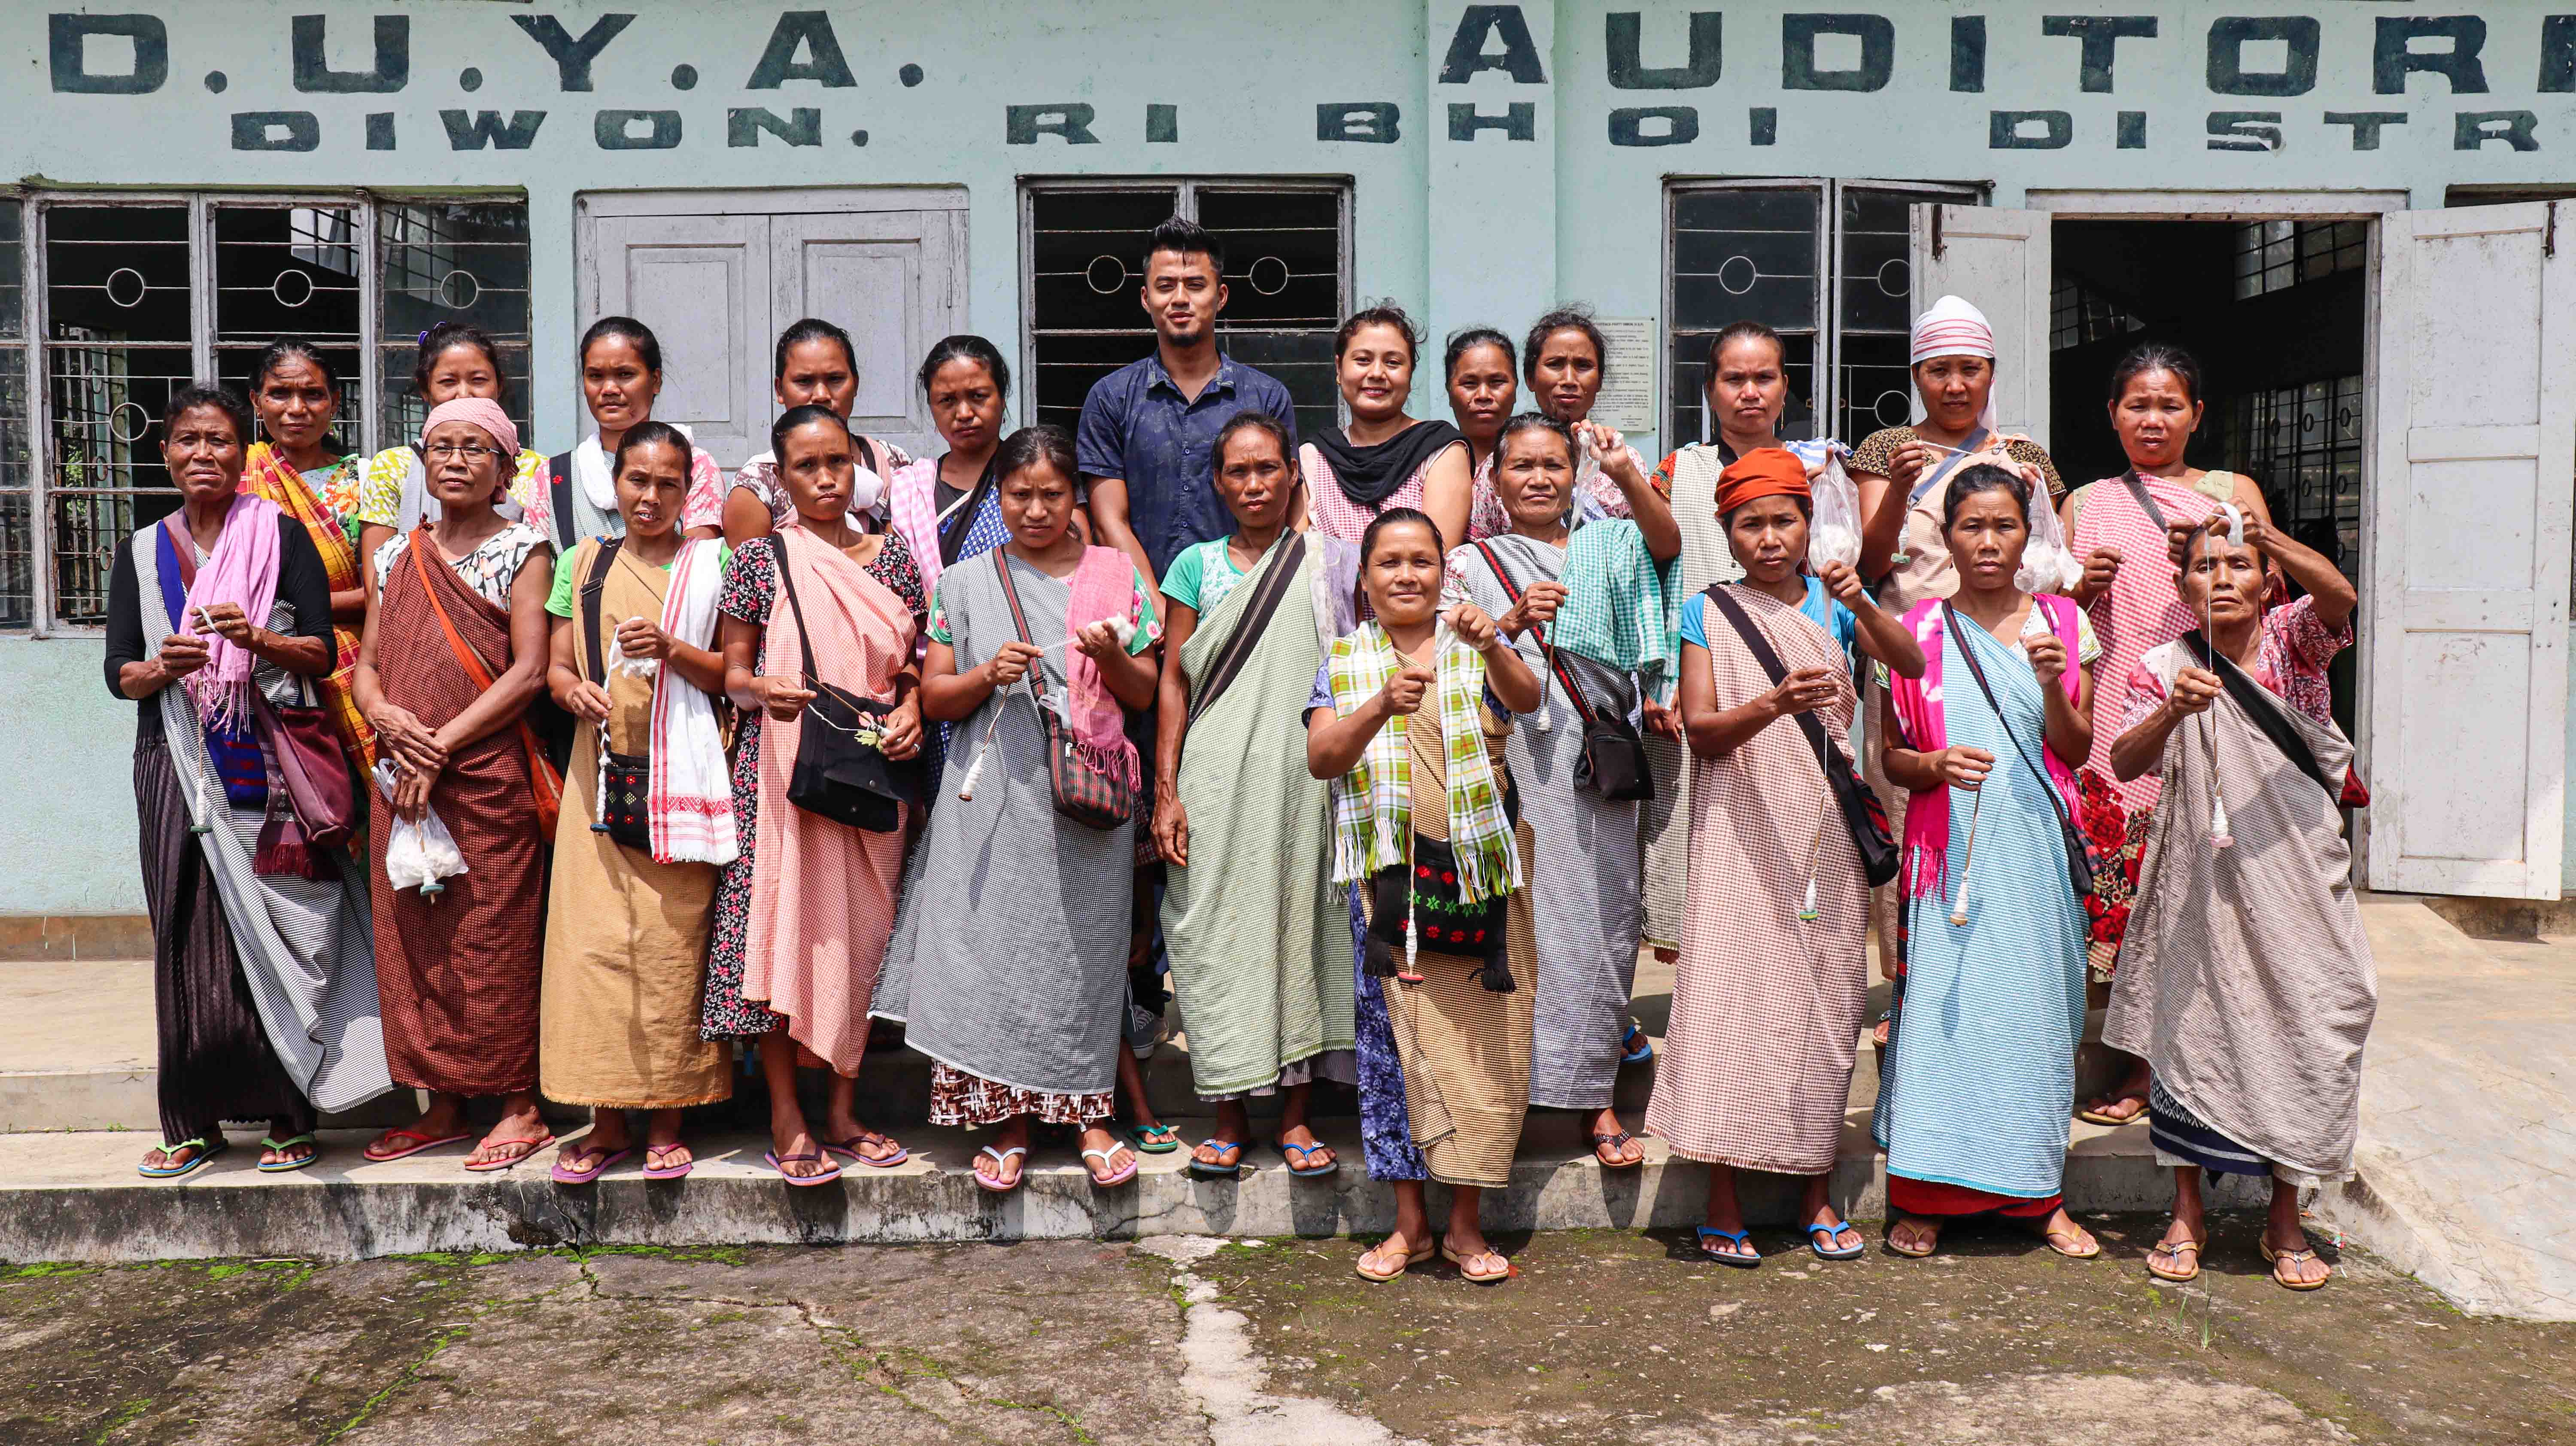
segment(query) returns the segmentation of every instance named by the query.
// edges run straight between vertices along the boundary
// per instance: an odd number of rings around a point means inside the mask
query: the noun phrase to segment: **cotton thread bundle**
[[[2222,782],[2218,773],[2215,718],[2205,714],[2211,737],[2211,779],[2212,811],[2209,841],[2213,849],[2231,849],[2234,842],[2225,807]],[[2244,544],[2244,520],[2242,512],[2231,502],[2221,501],[2220,507],[2228,521],[2228,539],[2231,547]],[[2217,660],[2212,611],[2213,594],[2204,594],[2203,636],[2209,647],[2214,672]]]
[[[961,785],[958,795],[959,801],[971,801],[993,749],[1002,708],[996,707],[976,757]],[[1137,630],[1134,622],[1122,616],[1097,620],[1110,624],[1114,635],[1122,647],[1131,644]],[[1066,638],[1039,648],[1038,652],[1042,655],[1067,646],[1072,642],[1072,635]],[[1044,716],[1041,711],[1040,722],[1043,727]]]
[[[1950,916],[1950,922],[1955,927],[1965,927],[1968,922],[1967,907],[1969,875],[1973,860],[1973,851],[1982,804],[1982,791],[1980,787],[1973,800],[1971,823],[1963,853],[1959,880]]]

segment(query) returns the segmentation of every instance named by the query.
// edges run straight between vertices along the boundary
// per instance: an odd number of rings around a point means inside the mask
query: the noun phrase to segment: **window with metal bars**
[[[343,387],[337,445],[369,453],[410,437],[427,412],[411,382],[418,335],[439,319],[473,321],[503,346],[504,406],[526,426],[529,254],[525,202],[519,198],[406,200],[356,194],[240,197],[179,193],[101,196],[34,192],[0,197],[0,630],[82,629],[103,624],[113,550],[126,535],[178,506],[159,456],[160,416],[172,393],[206,377],[246,394],[256,353],[277,337],[303,339],[334,366]]]
[[[2234,259],[2234,296],[2240,300],[2268,294],[2339,272],[2364,267],[2368,257],[2368,221],[2319,222],[2272,220],[2240,224]]]
[[[2357,580],[2360,560],[2363,377],[2354,375],[2240,395],[2229,399],[2228,450],[2230,468],[2254,477],[2263,485],[2276,522],[2297,540],[2332,559],[2347,576]]]
[[[1223,242],[1228,300],[1216,328],[1224,354],[1277,378],[1294,397],[1301,436],[1336,422],[1339,402],[1332,358],[1332,335],[1350,306],[1349,184],[1345,181],[1102,180],[1024,182],[1022,242],[1025,289],[1023,355],[1031,419],[1074,429],[1087,392],[1101,377],[1152,352],[1155,336],[1140,301],[1145,241],[1154,227],[1173,215],[1196,221]]]
[[[1913,403],[1907,361],[1912,314],[1908,208],[1923,202],[1976,203],[1980,193],[1965,185],[1826,180],[1677,181],[1667,186],[1666,297],[1669,444],[1713,438],[1704,408],[1709,343],[1727,325],[1744,319],[1768,324],[1782,336],[1791,395],[1780,426],[1784,440],[1813,437],[1821,416],[1832,434],[1854,443],[1874,430],[1908,421]]]
[[[2144,329],[2144,321],[2125,312],[2118,304],[2073,280],[2057,279],[2051,291],[2051,351],[2065,350]]]

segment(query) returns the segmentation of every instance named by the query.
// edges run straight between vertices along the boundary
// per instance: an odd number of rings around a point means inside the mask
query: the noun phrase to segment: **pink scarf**
[[[237,604],[254,626],[266,626],[275,602],[281,559],[280,508],[263,498],[238,491],[228,509],[220,539],[189,589],[179,631],[197,637],[201,609],[222,603]],[[220,731],[248,726],[252,702],[252,675],[255,659],[248,651],[216,632],[202,634],[208,653],[208,663],[184,680],[204,722]],[[193,540],[186,536],[181,522],[172,541],[193,555]]]
[[[1947,639],[1946,602],[1927,598],[1906,613],[1903,620],[1923,650],[1926,666],[1920,679],[1891,675],[1891,695],[1908,749],[1924,752],[1939,751],[1947,746],[1942,673]],[[1951,829],[1948,784],[1912,792],[1906,811],[1902,885],[1906,898],[1945,894],[1946,851]],[[2069,665],[2061,680],[2071,700],[2080,700],[2081,680],[2078,623],[2074,600],[2055,594],[2034,594],[2034,602],[2065,647]],[[2041,761],[2073,812],[2081,798],[2073,772],[2043,742]],[[1973,677],[1964,686],[1975,688]]]
[[[1142,787],[1140,754],[1124,733],[1125,711],[1107,686],[1098,663],[1068,641],[1066,665],[1070,720],[1077,755],[1094,767],[1135,787]],[[1068,640],[1083,627],[1102,620],[1133,620],[1136,572],[1130,559],[1120,549],[1088,546],[1071,579],[1066,615]]]

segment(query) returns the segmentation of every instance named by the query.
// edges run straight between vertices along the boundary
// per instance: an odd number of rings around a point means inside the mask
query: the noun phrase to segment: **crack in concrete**
[[[1228,1243],[1220,1237],[1160,1236],[1137,1242],[1137,1249],[1170,1262],[1172,1284],[1184,1311],[1182,1385],[1205,1420],[1208,1438],[1225,1446],[1411,1446],[1378,1422],[1348,1413],[1330,1402],[1310,1397],[1272,1394],[1267,1388],[1269,1372],[1254,1343],[1248,1317],[1222,1305],[1218,1287],[1190,1270],[1191,1264],[1212,1255]]]

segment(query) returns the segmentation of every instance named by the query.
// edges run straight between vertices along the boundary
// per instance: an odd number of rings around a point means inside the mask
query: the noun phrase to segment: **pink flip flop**
[[[668,1147],[646,1147],[647,1166],[642,1172],[643,1177],[649,1180],[671,1180],[688,1176],[694,1168],[694,1157],[675,1166],[654,1166],[649,1162],[657,1152],[666,1156],[671,1152],[686,1147],[676,1144]]]
[[[431,1137],[410,1129],[398,1128],[387,1131],[362,1152],[364,1159],[371,1163],[386,1163],[402,1159],[433,1149],[471,1139],[471,1132],[462,1132],[443,1137]],[[395,1138],[415,1142],[392,1153],[379,1153],[376,1147],[382,1140]]]
[[[872,1168],[887,1169],[904,1164],[908,1159],[908,1150],[890,1137],[872,1132],[863,1132],[840,1141],[823,1141],[823,1147],[827,1154],[846,1156],[855,1163]],[[896,1153],[890,1158],[873,1160],[862,1153],[858,1147],[871,1142],[893,1146]]]
[[[1093,1176],[1092,1181],[1096,1188],[1107,1189],[1126,1183],[1136,1177],[1140,1164],[1132,1148],[1129,1152],[1129,1161],[1124,1170],[1106,1178]],[[1080,1151],[1081,1157],[1086,1160],[1098,1159],[1104,1167],[1118,1151],[1129,1148],[1121,1143],[1106,1149],[1088,1149]]]
[[[838,1164],[830,1165],[825,1173],[803,1176],[789,1174],[784,1167],[787,1162],[828,1161],[828,1156],[820,1153],[795,1153],[783,1156],[773,1151],[765,1154],[766,1162],[792,1187],[816,1187],[836,1181],[841,1176]]]
[[[550,1173],[552,1180],[560,1184],[577,1186],[591,1184],[608,1168],[630,1157],[634,1153],[631,1147],[601,1154],[585,1169],[569,1169],[564,1163],[560,1154]]]
[[[468,1161],[464,1168],[471,1172],[484,1173],[508,1170],[532,1157],[541,1150],[555,1143],[556,1138],[551,1132],[535,1140],[507,1140],[496,1143],[505,1148],[526,1147],[518,1153],[496,1160],[479,1163]]]

